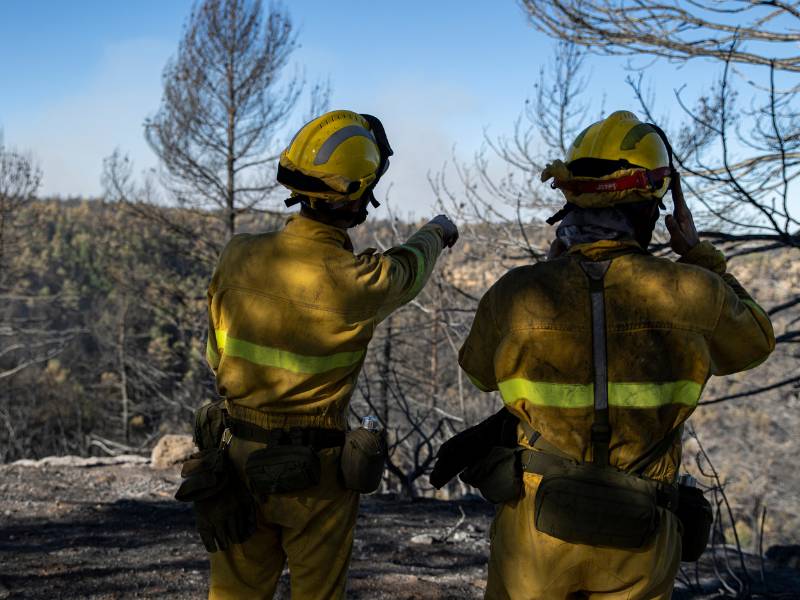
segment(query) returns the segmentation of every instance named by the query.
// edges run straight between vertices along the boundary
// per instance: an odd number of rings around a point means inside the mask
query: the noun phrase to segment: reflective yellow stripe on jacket
[[[594,417],[591,306],[587,279],[578,261],[613,259],[604,280],[611,463],[623,468],[637,460],[690,416],[709,377],[743,370],[762,362],[774,348],[774,336],[768,316],[727,271],[723,254],[707,243],[700,243],[678,263],[646,254],[634,241],[602,241],[573,247],[565,257],[509,271],[481,298],[472,327],[458,357],[462,367],[482,390],[499,390],[507,406],[552,445],[579,460],[591,460],[591,427]],[[646,474],[668,482],[675,476],[680,459],[679,443]]]
[[[296,373],[304,373],[315,374],[324,373],[333,369],[354,366],[362,360],[365,354],[364,350],[352,352],[341,352],[326,356],[306,356],[279,349],[252,343],[228,336],[227,331],[223,330],[215,330],[215,336],[219,350],[230,356],[242,358],[254,364],[283,369]]]
[[[608,398],[609,406],[629,408],[655,408],[673,404],[695,407],[702,391],[702,385],[692,381],[677,381],[664,383],[629,383],[609,382],[608,387]],[[514,378],[499,382],[499,389],[505,403],[510,405],[523,400],[535,406],[547,406],[567,409],[593,407],[594,401],[594,385],[548,383],[530,381],[523,378]]]
[[[381,254],[370,252],[355,255],[347,232],[296,214],[288,220],[283,230],[255,235],[243,234],[234,236],[223,251],[209,287],[209,335],[206,352],[207,361],[215,372],[218,390],[227,400],[232,413],[247,415],[271,426],[311,426],[343,428],[348,404],[377,322],[415,297],[424,286],[442,249],[442,227],[426,224],[403,244]]]

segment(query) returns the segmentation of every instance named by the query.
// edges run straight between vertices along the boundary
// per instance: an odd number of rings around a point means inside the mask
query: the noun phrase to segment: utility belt
[[[657,506],[676,512],[679,500],[678,486],[620,471],[612,467],[596,467],[590,463],[582,463],[550,454],[545,452],[525,449],[521,451],[521,466],[523,471],[540,475],[544,477],[562,476],[572,472],[584,474],[588,478],[607,482],[611,485],[617,485],[631,488],[641,493],[651,496]]]
[[[539,531],[568,542],[622,548],[640,548],[647,544],[658,530],[660,522],[660,508],[676,511],[679,503],[678,487],[621,471],[613,467],[583,463],[544,451],[494,446],[485,457],[468,468],[460,475],[463,481],[479,488],[484,497],[496,504],[520,499],[523,492],[522,473],[527,472],[543,476],[535,496],[534,523]]]
[[[707,546],[713,517],[710,504],[700,489],[690,485],[668,484],[608,466],[580,462],[548,452],[518,447],[493,446],[484,457],[473,464],[460,475],[461,480],[478,488],[486,499],[494,503],[517,501],[523,494],[522,473],[527,472],[542,476],[536,491],[533,520],[537,530],[567,542],[599,546],[633,549],[645,547],[659,530],[662,509],[675,513],[682,525],[682,561],[695,562]]]
[[[678,487],[624,472],[611,467],[571,461],[541,452],[524,450],[520,453],[523,471],[543,475],[536,492],[534,519],[537,530],[569,542],[623,548],[640,548],[648,544],[658,530],[660,523],[660,508],[676,511],[679,500]]]
[[[322,477],[319,451],[330,448],[341,448],[339,473],[345,488],[363,493],[373,493],[379,486],[386,460],[386,443],[384,433],[361,428],[351,431],[311,427],[297,427],[266,429],[254,423],[230,416],[223,406],[223,401],[202,405],[195,414],[195,442],[200,451],[184,463],[182,470],[183,481],[176,494],[176,500],[193,503],[198,530],[207,551],[225,550],[229,545],[245,542],[257,529],[257,501],[264,501],[270,494],[299,492],[317,485]],[[244,482],[237,474],[226,451],[234,438],[264,444],[264,448],[255,450],[248,455],[244,467]]]
[[[341,447],[344,443],[345,431],[295,427],[288,429],[264,429],[251,423],[228,418],[228,430],[234,438],[265,444],[264,448],[252,451],[247,457],[244,468],[244,473],[248,487],[256,498],[263,503],[269,495],[276,494],[298,492],[317,485],[321,477],[321,466],[318,452],[327,448]]]
[[[345,432],[341,430],[318,428],[293,427],[288,429],[265,429],[255,424],[227,416],[226,421],[227,427],[233,437],[249,441],[265,444],[269,446],[310,446],[316,451],[324,449],[344,446]]]
[[[339,475],[344,488],[362,493],[372,493],[378,488],[384,470],[386,454],[385,436],[380,432],[359,428],[348,432],[333,429],[293,427],[288,429],[265,429],[253,423],[228,417],[226,421],[227,427],[233,437],[264,444],[265,448],[253,451],[247,458],[244,470],[248,485],[254,495],[262,501],[271,494],[297,492],[318,484],[321,476],[320,460],[317,452],[327,448],[342,448],[339,464]]]

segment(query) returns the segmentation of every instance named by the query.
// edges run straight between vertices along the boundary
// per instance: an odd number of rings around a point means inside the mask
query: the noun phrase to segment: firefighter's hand
[[[671,189],[674,207],[673,215],[666,215],[665,223],[670,234],[670,247],[680,256],[687,254],[693,247],[699,243],[699,237],[690,211],[685,201],[681,186],[679,173],[674,172]]]
[[[451,248],[456,242],[459,236],[459,232],[455,224],[445,215],[439,215],[430,221],[430,223],[440,226],[443,231],[443,242],[446,247]]]

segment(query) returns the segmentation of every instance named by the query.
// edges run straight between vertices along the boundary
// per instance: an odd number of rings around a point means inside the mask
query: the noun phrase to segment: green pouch
[[[695,487],[686,485],[680,485],[678,507],[676,513],[683,526],[681,561],[688,562],[694,562],[698,560],[707,547],[713,521],[713,513],[711,505],[701,490]]]
[[[218,448],[225,428],[224,419],[225,412],[223,399],[218,401],[207,403],[200,407],[195,414],[194,442],[201,451],[214,448]]]
[[[340,467],[343,484],[346,489],[368,494],[376,491],[380,484],[384,470],[387,451],[385,435],[382,431],[373,431],[363,428],[359,428],[354,430],[347,432],[341,454]]]
[[[261,497],[272,494],[294,492],[309,488],[319,483],[321,474],[320,459],[312,447],[299,445],[277,445],[255,451],[249,455],[245,467],[245,474],[251,491]]]
[[[522,485],[521,449],[499,446],[495,446],[482,458],[463,471],[459,477],[463,482],[478,488],[481,493],[488,501],[496,504],[513,500],[521,497]]]
[[[536,492],[534,521],[537,530],[567,542],[618,548],[641,548],[651,540],[658,529],[660,518],[656,498],[656,487],[652,482],[605,467],[599,467],[589,464],[565,465],[560,472],[544,476]]]
[[[176,499],[182,502],[191,502],[208,498],[215,495],[226,486],[229,480],[229,469],[226,468],[224,451],[217,449],[209,449],[194,454],[183,463],[181,474],[183,480],[175,496]]]

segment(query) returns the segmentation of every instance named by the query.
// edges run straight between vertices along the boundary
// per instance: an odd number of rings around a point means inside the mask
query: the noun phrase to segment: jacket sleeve
[[[775,347],[775,338],[771,322],[766,312],[754,300],[734,277],[726,271],[727,266],[724,254],[708,242],[701,242],[678,261],[699,266],[718,274],[725,283],[720,311],[709,341],[712,375],[725,375],[749,369],[763,363]]]
[[[216,376],[222,354],[217,339],[217,335],[218,315],[214,314],[213,300],[215,295],[219,289],[220,285],[221,272],[223,272],[226,256],[230,251],[233,242],[243,236],[237,235],[232,238],[221,252],[218,261],[207,290],[207,307],[208,325],[206,349],[205,357],[208,364]]]
[[[479,389],[485,392],[494,391],[498,389],[494,367],[494,355],[499,344],[500,338],[494,315],[494,288],[490,288],[480,301],[469,334],[459,352],[459,364],[472,382]]]
[[[390,249],[384,253],[381,259],[384,263],[388,263],[388,284],[385,296],[382,303],[377,312],[377,320],[381,321],[398,308],[412,300],[423,288],[432,272],[443,247],[443,230],[439,225],[426,224],[409,238],[404,244]]]
[[[207,290],[208,318],[208,325],[206,351],[205,355],[207,363],[216,376],[220,361],[220,353],[216,338],[216,330],[212,313],[212,304],[216,286],[215,284],[217,276],[216,271]]]

